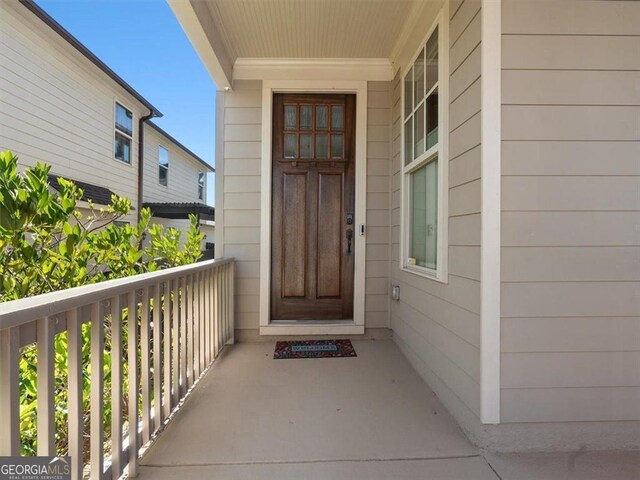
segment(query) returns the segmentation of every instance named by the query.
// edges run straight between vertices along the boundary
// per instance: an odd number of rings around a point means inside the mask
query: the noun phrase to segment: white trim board
[[[328,80],[337,79],[353,81],[361,80],[378,81],[391,81],[393,77],[393,70],[391,62],[385,58],[344,59],[340,58],[335,59],[319,58],[292,59],[288,58],[257,58],[241,57],[234,62],[233,75],[233,80]]]
[[[481,423],[486,424],[500,424],[500,330],[501,314],[500,310],[501,270],[501,91],[501,0],[483,0],[481,10],[481,76],[482,80],[481,101],[481,122],[482,128],[481,143],[481,183],[482,187],[481,200],[481,294],[480,363]]]
[[[356,200],[355,215],[355,225],[366,224],[366,179],[367,157],[367,81],[321,80],[263,80],[262,95],[261,197],[260,262],[260,296],[259,317],[260,335],[278,334],[282,335],[315,334],[363,334],[365,326],[365,270],[366,236],[355,235],[354,296],[353,324],[347,326],[338,324],[312,327],[301,324],[279,325],[270,322],[271,237],[272,149],[272,124],[273,94],[298,92],[313,93],[356,93],[356,147],[355,196]]]

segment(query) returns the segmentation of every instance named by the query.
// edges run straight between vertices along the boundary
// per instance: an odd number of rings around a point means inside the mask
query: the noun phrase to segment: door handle
[[[348,255],[351,254],[351,248],[353,235],[353,231],[352,229],[348,229],[346,230],[347,246],[347,253]]]

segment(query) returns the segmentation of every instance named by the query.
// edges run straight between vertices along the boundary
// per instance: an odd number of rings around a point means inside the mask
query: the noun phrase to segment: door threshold
[[[273,320],[266,326],[260,326],[260,335],[357,335],[364,334],[364,325],[356,325],[354,321],[349,319],[345,320]]]

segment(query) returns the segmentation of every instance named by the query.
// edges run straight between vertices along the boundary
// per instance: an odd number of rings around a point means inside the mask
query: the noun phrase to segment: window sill
[[[442,271],[430,271],[426,269],[418,268],[414,268],[405,266],[401,266],[401,271],[408,273],[444,284],[448,284],[448,276]]]

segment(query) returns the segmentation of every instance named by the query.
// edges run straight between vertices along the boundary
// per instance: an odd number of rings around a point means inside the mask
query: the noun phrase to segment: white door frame
[[[260,245],[260,302],[259,315],[260,335],[288,335],[363,334],[365,325],[365,258],[366,242],[365,236],[360,234],[360,225],[365,230],[366,216],[367,120],[367,81],[326,80],[264,80],[262,88],[262,133],[261,170],[261,222]],[[272,185],[272,143],[273,97],[274,93],[348,93],[356,95],[356,119],[355,140],[356,144],[355,193],[355,208],[356,228],[355,243],[353,319],[349,320],[309,322],[281,321],[270,319],[271,273],[271,207]]]

